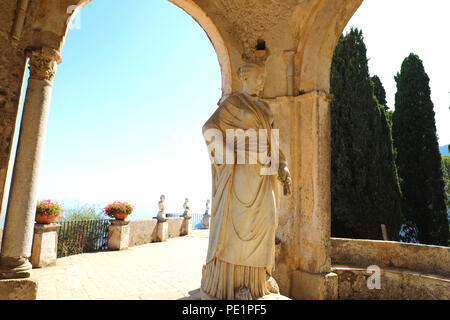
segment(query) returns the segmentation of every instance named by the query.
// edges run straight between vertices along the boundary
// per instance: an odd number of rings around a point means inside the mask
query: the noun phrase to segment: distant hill
[[[443,145],[445,146],[440,146],[439,148],[441,155],[450,155],[448,148],[449,145]]]

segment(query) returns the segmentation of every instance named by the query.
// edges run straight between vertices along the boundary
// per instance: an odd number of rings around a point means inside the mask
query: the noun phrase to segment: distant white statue
[[[210,206],[210,201],[209,198],[206,202],[206,206],[205,213],[203,214],[207,215],[209,214]]]
[[[157,216],[159,218],[164,218],[166,217],[164,212],[165,210],[164,202],[165,200],[165,195],[161,195],[160,197],[160,201],[158,202],[158,206],[159,210]]]
[[[185,198],[185,201],[183,205],[184,211],[183,216],[187,216],[188,214],[189,209],[188,202],[189,202],[188,198]]]

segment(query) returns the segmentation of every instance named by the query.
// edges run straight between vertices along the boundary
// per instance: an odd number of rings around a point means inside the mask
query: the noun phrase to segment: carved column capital
[[[57,50],[45,47],[40,49],[32,50],[31,53],[29,62],[30,78],[38,80],[46,80],[51,82],[54,78],[56,73],[57,65],[63,61],[60,54]]]

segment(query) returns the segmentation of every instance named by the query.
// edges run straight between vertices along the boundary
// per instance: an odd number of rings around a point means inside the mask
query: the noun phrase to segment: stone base
[[[264,296],[254,300],[254,301],[263,300],[291,300],[291,299],[287,297],[280,294],[277,294],[271,293],[269,294]],[[217,298],[210,295],[202,290],[202,288],[200,288],[200,292],[201,300],[218,300]]]
[[[192,223],[191,216],[184,216],[184,218],[181,231],[180,234],[180,236],[183,236],[191,234],[192,228]]]
[[[160,222],[158,219],[157,228],[156,241],[158,242],[162,242],[167,241],[169,234],[168,226],[168,222],[167,221],[163,222]]]
[[[0,300],[36,300],[37,296],[38,284],[37,280],[27,279],[9,279],[5,280],[0,280]]]
[[[298,270],[293,273],[292,279],[291,294],[292,298],[302,300],[334,300],[338,299],[338,277],[336,273],[314,274]]]
[[[111,250],[124,250],[128,249],[129,244],[129,240],[130,230],[129,221],[121,220],[112,220],[108,230],[109,234],[108,247]]]
[[[57,242],[58,240],[57,231],[60,225],[52,223],[53,224],[35,224],[34,230],[34,234],[32,248],[32,253],[30,261],[34,268],[39,268],[57,264],[56,263],[57,255]]]
[[[202,227],[205,229],[209,229],[210,224],[210,220],[211,216],[209,214],[205,214],[204,216],[203,214],[202,223]]]
[[[32,265],[27,257],[9,257],[0,255],[0,279],[27,279],[31,277]]]

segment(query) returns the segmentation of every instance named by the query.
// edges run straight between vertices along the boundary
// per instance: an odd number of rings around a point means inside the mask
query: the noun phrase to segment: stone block
[[[434,275],[420,273],[409,270],[397,268],[380,268],[379,281],[379,287],[373,286],[369,288],[370,277],[374,273],[368,272],[366,268],[349,266],[336,266],[335,268],[338,275],[339,285],[339,299],[342,300],[450,300],[450,279]]]
[[[189,235],[191,233],[192,229],[192,221],[191,216],[184,216],[184,218],[181,230],[180,235],[181,236]]]
[[[168,238],[170,238],[179,237],[183,232],[183,228],[184,218],[182,217],[169,217],[171,218],[167,218],[168,226]]]
[[[131,220],[129,224],[130,228],[130,232],[129,247],[150,243],[156,241],[157,219],[138,219],[136,220]]]
[[[157,228],[157,237],[156,237],[158,242],[162,242],[167,241],[169,233],[168,230],[168,222],[166,221],[159,221],[158,219]]]
[[[205,214],[204,216],[203,214],[202,223],[202,227],[205,229],[209,229],[210,224],[210,220],[211,216],[209,214]]]
[[[128,249],[129,245],[130,230],[129,221],[121,220],[112,220],[108,230],[109,234],[108,247],[111,250],[124,250]]]
[[[292,277],[291,296],[293,299],[306,300],[334,300],[338,299],[338,277],[336,273],[327,273],[315,274],[303,271],[295,270]]]
[[[29,279],[8,279],[4,280],[0,280],[0,300],[36,300],[38,287],[38,283],[37,280]]]
[[[56,263],[57,255],[57,244],[58,240],[57,231],[60,226],[54,223],[48,224],[39,224],[35,223],[34,232],[32,248],[32,252],[30,262],[34,268],[39,268],[57,264]]]

